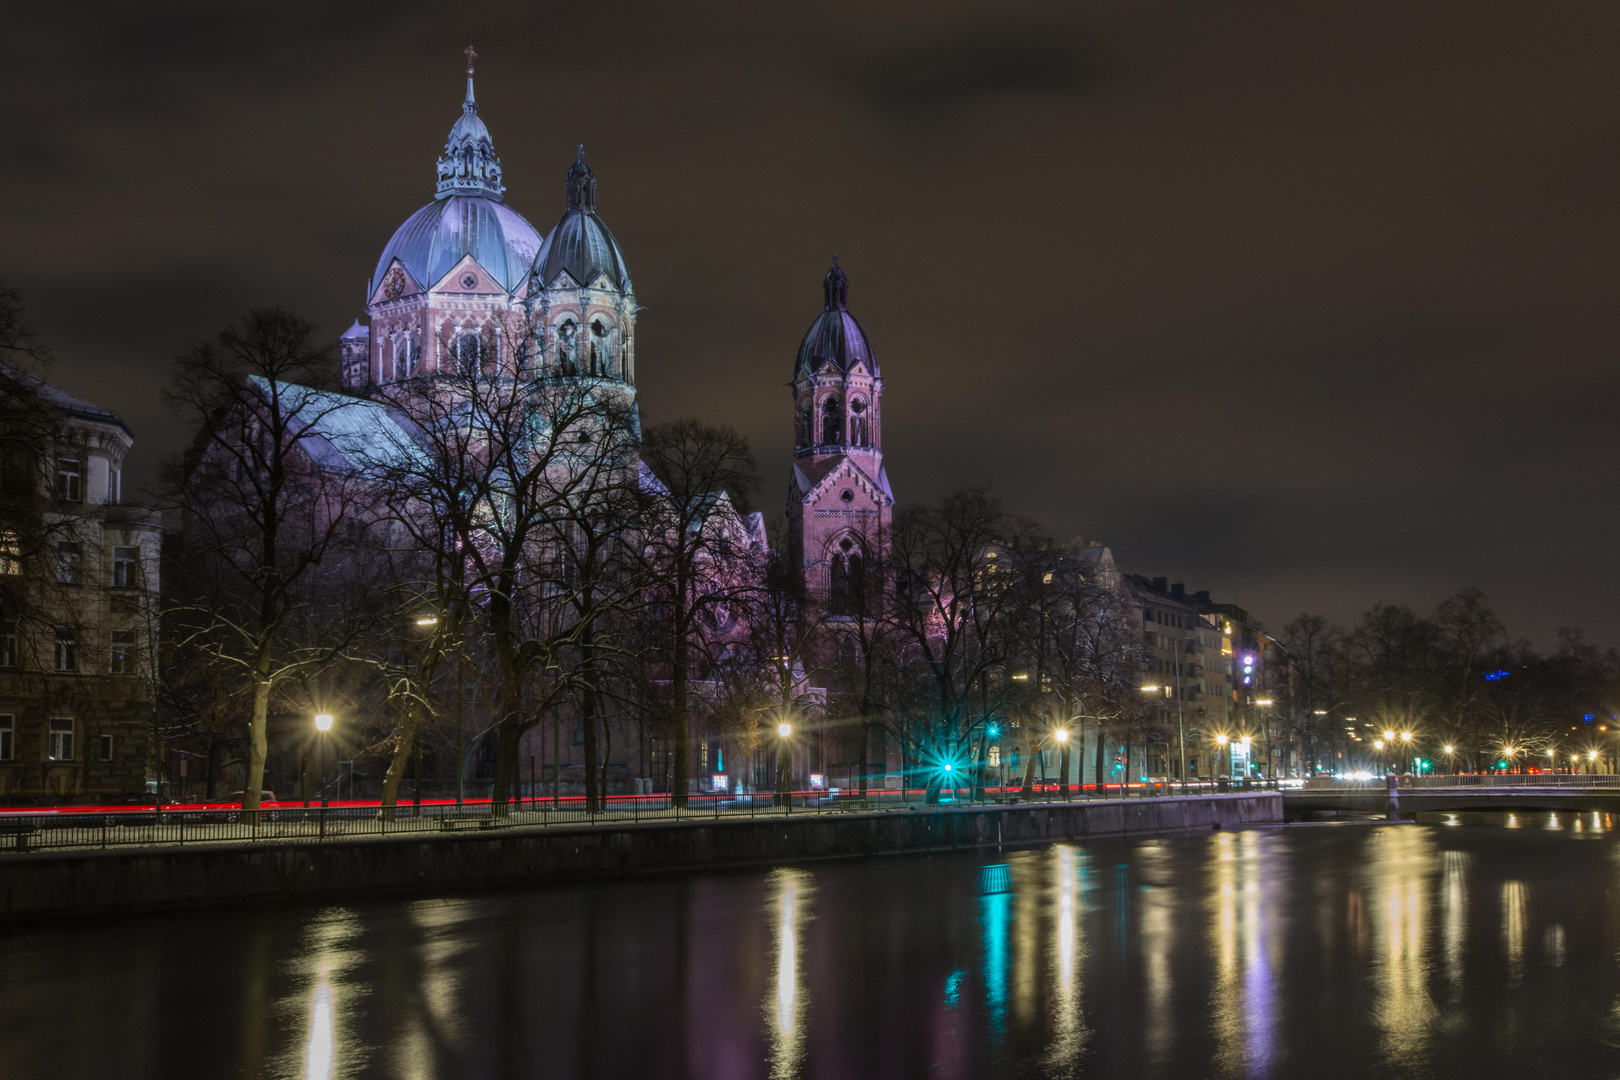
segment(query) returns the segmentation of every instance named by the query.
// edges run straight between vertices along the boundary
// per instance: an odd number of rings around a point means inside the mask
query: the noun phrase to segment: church
[[[634,410],[637,364],[637,298],[624,252],[598,211],[597,180],[580,146],[565,176],[563,213],[544,235],[508,203],[503,169],[475,95],[473,53],[469,48],[464,100],[436,166],[434,198],[403,221],[383,248],[368,284],[364,313],[339,340],[342,382],[348,394],[380,401],[407,381],[472,370],[498,370],[516,377],[582,377],[619,395]],[[835,255],[823,282],[823,308],[814,317],[795,357],[791,387],[795,450],[788,471],[786,557],[802,578],[802,589],[836,620],[856,621],[866,607],[863,568],[887,540],[895,501],[882,456],[882,375],[873,348],[848,304],[849,282]],[[690,750],[694,776],[704,789],[759,785],[761,767],[750,768],[700,734]],[[859,768],[808,735],[794,762],[795,784],[838,786]],[[659,790],[669,750],[636,755],[633,740],[613,740],[625,757],[610,763],[615,780]],[[576,746],[553,746],[543,727],[525,735],[522,760],[539,763],[542,777],[580,761]],[[751,514],[742,526],[763,546],[766,534],[760,514]],[[884,762],[872,762],[869,772],[888,772]]]

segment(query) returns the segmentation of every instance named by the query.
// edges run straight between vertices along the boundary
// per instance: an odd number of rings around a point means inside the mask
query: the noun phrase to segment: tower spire
[[[835,250],[832,259],[832,266],[824,278],[825,310],[847,310],[848,279],[839,266],[838,254]]]
[[[473,83],[474,63],[477,53],[471,45],[463,51],[467,61],[466,70],[467,82],[462,114],[451,130],[444,152],[437,162],[438,177],[436,198],[447,198],[458,193],[473,193],[500,198],[503,192],[501,163],[495,155],[489,131],[479,116]]]

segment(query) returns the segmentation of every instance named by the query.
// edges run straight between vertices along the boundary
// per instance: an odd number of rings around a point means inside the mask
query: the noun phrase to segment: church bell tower
[[[835,256],[823,282],[824,307],[808,330],[799,349],[792,384],[796,439],[787,503],[790,557],[800,569],[805,596],[824,605],[832,619],[855,618],[871,610],[865,570],[886,553],[894,500],[882,458],[881,402],[883,389],[881,371],[865,333],[848,307],[849,283]]]

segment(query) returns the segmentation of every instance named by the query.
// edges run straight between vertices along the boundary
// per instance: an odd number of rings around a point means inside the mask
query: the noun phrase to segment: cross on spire
[[[474,48],[470,45],[463,51],[467,59],[467,74],[470,76],[474,74],[474,64],[477,54]]]

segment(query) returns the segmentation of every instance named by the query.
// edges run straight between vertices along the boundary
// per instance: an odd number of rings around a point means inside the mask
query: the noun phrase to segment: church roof
[[[830,366],[840,373],[847,373],[858,363],[863,364],[874,376],[880,373],[874,354],[863,330],[848,309],[848,279],[839,266],[835,253],[833,264],[824,279],[824,310],[811,325],[800,346],[795,368],[795,378],[802,372],[816,373]]]
[[[604,274],[616,289],[623,290],[630,288],[630,277],[622,252],[611,232],[595,212],[596,181],[580,145],[576,162],[569,170],[565,182],[567,209],[546,239],[534,263],[534,273],[541,288],[551,285],[559,273],[566,271],[576,284],[588,285]]]

